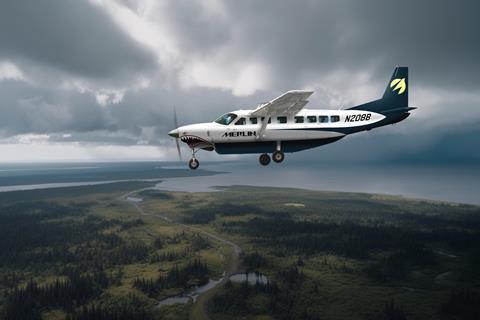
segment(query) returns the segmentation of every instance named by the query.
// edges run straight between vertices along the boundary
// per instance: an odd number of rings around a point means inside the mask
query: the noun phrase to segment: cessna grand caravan
[[[194,124],[179,127],[171,131],[169,135],[177,139],[177,149],[179,150],[178,139],[187,144],[191,150],[192,156],[189,162],[189,168],[194,169],[199,168],[199,162],[195,157],[197,150],[215,151],[219,154],[237,154],[260,153],[259,162],[265,166],[269,164],[272,158],[277,164],[284,160],[284,153],[290,153],[325,145],[341,139],[347,135],[399,122],[407,118],[415,107],[408,107],[408,67],[396,67],[384,93],[382,98],[344,110],[303,109],[314,91],[296,90],[288,91],[280,96],[251,110],[239,110],[226,113],[213,122]]]

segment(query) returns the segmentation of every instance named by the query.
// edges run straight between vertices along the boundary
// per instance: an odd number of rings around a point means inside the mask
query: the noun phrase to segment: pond
[[[223,281],[224,277],[216,280],[210,278],[207,284],[200,286],[196,286],[192,288],[186,293],[170,297],[160,300],[156,307],[157,308],[167,305],[181,304],[185,304],[190,301],[195,302],[198,297],[201,293],[205,292],[213,288],[219,284]]]
[[[268,278],[264,275],[260,273],[256,273],[253,272],[249,273],[242,273],[231,275],[229,279],[233,282],[238,283],[242,283],[246,281],[251,285],[255,285],[257,283],[263,284],[267,284],[268,280]]]
[[[186,293],[170,297],[164,299],[159,301],[156,307],[157,308],[168,305],[181,304],[185,304],[191,301],[195,302],[199,295],[215,287],[220,284],[224,280],[224,276],[216,280],[211,279],[204,285],[200,286],[196,286],[192,288]],[[263,284],[267,284],[268,279],[264,274],[258,273],[250,272],[252,273],[245,273],[233,274],[228,278],[233,282],[238,283],[242,283],[246,281],[251,285],[255,285],[257,282]]]

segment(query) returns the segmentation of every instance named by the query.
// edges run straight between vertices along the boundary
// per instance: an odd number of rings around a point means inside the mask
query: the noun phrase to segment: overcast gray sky
[[[346,108],[381,96],[395,64],[410,66],[410,104],[419,107],[409,119],[397,125],[351,136],[337,143],[291,156],[297,160],[432,163],[478,163],[480,159],[480,80],[479,1],[347,0],[333,1],[294,0],[223,1],[217,0],[137,0],[1,0],[0,5],[0,162],[63,160],[128,160],[133,159],[176,160],[175,146],[166,133],[173,128],[172,106],[176,106],[181,124],[210,121],[220,114],[233,109],[253,107],[290,89],[315,89],[309,108]],[[220,160],[220,156],[203,151],[199,159]]]

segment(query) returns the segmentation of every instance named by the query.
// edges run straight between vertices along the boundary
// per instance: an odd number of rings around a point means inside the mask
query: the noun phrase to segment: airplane
[[[284,153],[291,153],[313,148],[335,142],[351,134],[397,123],[407,118],[416,107],[409,107],[408,98],[408,67],[400,67],[396,66],[382,98],[343,110],[304,109],[308,98],[315,92],[304,90],[295,90],[289,91],[270,101],[259,105],[256,109],[248,110],[238,110],[226,113],[211,123],[199,123],[178,127],[167,134],[176,139],[177,149],[180,155],[178,139],[187,144],[191,151],[192,156],[188,163],[190,169],[194,170],[199,167],[199,162],[196,158],[196,152],[200,150],[215,151],[219,154],[243,154],[260,153],[259,160],[260,164],[264,166],[268,165],[272,158],[275,163],[281,163],[285,157]]]

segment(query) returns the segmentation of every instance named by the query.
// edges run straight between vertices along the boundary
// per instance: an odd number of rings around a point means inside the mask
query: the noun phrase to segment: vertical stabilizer
[[[397,65],[388,83],[382,98],[350,108],[350,110],[358,110],[371,111],[384,114],[394,111],[395,112],[406,112],[415,108],[409,108],[408,104],[408,67],[398,67]]]
[[[384,105],[393,107],[402,108],[402,107],[407,108],[408,106],[408,67],[396,67],[388,84],[382,98]]]

